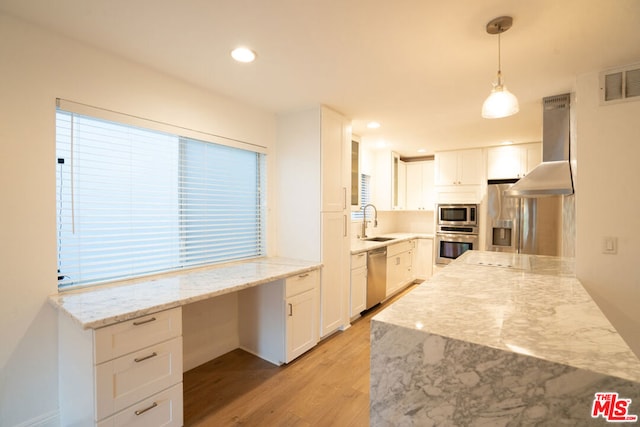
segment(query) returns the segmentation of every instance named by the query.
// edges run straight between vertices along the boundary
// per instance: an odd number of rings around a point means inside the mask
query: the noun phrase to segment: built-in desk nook
[[[318,343],[318,302],[320,263],[273,257],[239,262],[102,286],[59,293],[50,297],[50,301],[59,311],[59,357],[60,417],[62,425],[110,427],[125,426],[183,426],[182,374],[192,366],[184,367],[184,344],[191,341],[189,353],[197,353],[198,328],[212,328],[206,321],[217,316],[185,316],[191,307],[220,299],[219,308],[234,303],[232,329],[238,335],[229,338],[229,327],[219,339],[231,339],[238,347],[276,364],[287,363]],[[233,294],[234,299],[224,300]]]

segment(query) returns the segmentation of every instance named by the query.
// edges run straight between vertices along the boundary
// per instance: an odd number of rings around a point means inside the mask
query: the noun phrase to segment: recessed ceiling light
[[[417,152],[420,153],[426,153],[426,149],[422,148],[420,149],[418,149]]]
[[[256,57],[255,52],[248,48],[244,47],[238,47],[231,52],[231,56],[238,62],[249,63],[254,61]]]
[[[510,141],[509,140],[501,142],[501,145],[512,145],[513,143],[513,141]]]
[[[367,128],[372,129],[376,129],[380,127],[381,126],[380,123],[374,121],[367,123]]]

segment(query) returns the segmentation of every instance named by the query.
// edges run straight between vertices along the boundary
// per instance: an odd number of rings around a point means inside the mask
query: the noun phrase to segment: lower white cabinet
[[[366,309],[367,285],[367,252],[362,252],[362,253],[351,255],[351,266],[350,301],[350,317],[354,318],[360,315],[360,313]]]
[[[182,311],[179,307],[93,330],[83,330],[63,313],[59,314],[60,409],[61,426],[181,426],[183,422],[182,404]]]
[[[127,410],[122,411],[98,423],[96,427],[158,427],[183,426],[183,402],[182,397],[183,391],[182,382],[174,386],[138,403]]]
[[[415,240],[410,240],[387,246],[387,276],[386,297],[389,297],[413,281],[414,279],[412,267],[413,257],[413,252],[415,245]]]
[[[289,362],[315,346],[318,342],[319,318],[319,270],[312,271],[239,291],[239,328],[240,348],[278,365]]]
[[[416,240],[416,247],[414,253],[413,271],[416,279],[425,280],[429,279],[433,274],[433,266],[434,262],[433,253],[433,239],[429,238],[420,238]]]

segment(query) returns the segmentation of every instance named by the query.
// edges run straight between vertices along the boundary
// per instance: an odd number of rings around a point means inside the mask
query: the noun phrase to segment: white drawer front
[[[410,240],[387,246],[387,258],[392,257],[396,255],[413,249],[414,245],[414,240]]]
[[[178,337],[168,341],[164,342],[101,364],[96,366],[96,420],[102,419],[177,383],[182,382],[182,337]]]
[[[316,287],[318,283],[318,270],[311,271],[287,278],[285,284],[286,282],[286,297],[292,296]]]
[[[351,255],[351,268],[352,270],[366,266],[367,259],[367,255],[366,252],[362,252],[362,253]]]
[[[182,383],[180,383],[162,392],[128,408],[98,423],[96,427],[179,427],[183,425],[183,410]]]
[[[181,307],[160,312],[123,322],[95,330],[95,365],[106,361],[154,344],[163,341],[182,335],[182,318]]]

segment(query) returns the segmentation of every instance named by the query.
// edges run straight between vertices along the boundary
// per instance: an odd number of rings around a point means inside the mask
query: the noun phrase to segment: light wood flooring
[[[369,356],[370,352],[369,331],[370,318],[382,308],[378,306],[367,312],[345,331],[337,333],[319,343],[316,347],[290,363],[279,367],[238,349],[184,373],[184,427],[227,426],[369,426]],[[413,284],[394,298],[398,298],[411,289]]]

